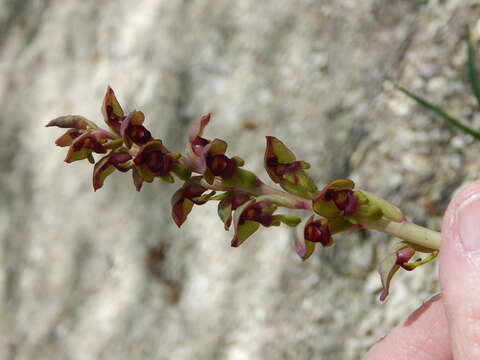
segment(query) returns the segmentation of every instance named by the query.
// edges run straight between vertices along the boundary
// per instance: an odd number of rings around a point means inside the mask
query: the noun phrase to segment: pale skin
[[[413,360],[469,360],[480,359],[480,180],[461,188],[451,201],[443,220],[440,250],[439,275],[442,293],[427,301],[390,332],[387,336],[376,343],[365,356],[363,360]]]

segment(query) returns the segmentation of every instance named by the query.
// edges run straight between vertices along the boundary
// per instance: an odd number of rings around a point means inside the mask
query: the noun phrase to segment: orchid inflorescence
[[[86,159],[93,164],[93,187],[95,191],[103,186],[106,178],[115,171],[126,172],[131,171],[134,185],[139,192],[145,182],[152,183],[156,177],[170,184],[177,178],[184,184],[173,194],[171,215],[178,228],[185,222],[194,205],[202,205],[210,201],[218,201],[218,214],[227,231],[233,225],[234,235],[230,245],[237,248],[261,226],[267,227],[285,225],[297,228],[294,244],[297,253],[304,261],[311,256],[317,244],[326,247],[334,245],[333,236],[338,233],[355,231],[362,228],[379,230],[402,239],[382,262],[379,267],[383,288],[381,301],[388,295],[391,278],[399,269],[412,270],[436,257],[440,242],[439,233],[421,227],[409,222],[399,209],[381,198],[357,188],[351,179],[336,179],[319,190],[307,171],[310,167],[309,163],[297,159],[294,153],[280,140],[272,136],[267,136],[264,163],[265,168],[272,181],[280,186],[281,190],[266,184],[254,173],[243,168],[244,160],[237,156],[227,157],[227,143],[220,139],[209,140],[203,136],[204,130],[211,118],[210,114],[204,116],[189,129],[185,154],[169,151],[162,141],[154,137],[144,125],[145,115],[140,111],[124,112],[112,89],[108,87],[102,106],[104,120],[109,129],[104,129],[82,116],[74,115],[61,116],[49,122],[46,127],[54,126],[69,129],[55,142],[59,147],[69,147],[65,162],[69,163]],[[311,211],[312,215],[300,226],[302,219],[297,216],[276,213],[279,208],[285,208]],[[424,259],[412,260],[416,252],[430,254]],[[96,161],[93,154],[105,154]]]

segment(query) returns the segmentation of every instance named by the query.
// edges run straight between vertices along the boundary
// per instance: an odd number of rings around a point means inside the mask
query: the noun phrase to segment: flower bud
[[[96,126],[85,118],[85,117],[77,115],[69,115],[65,116],[58,117],[50,121],[45,127],[50,127],[54,126],[62,128],[68,128],[80,130],[80,129],[84,130],[90,127],[96,128]]]
[[[233,220],[235,234],[230,246],[237,247],[240,245],[262,225],[266,227],[277,226],[282,222],[290,226],[296,226],[300,221],[300,219],[294,216],[284,215],[273,215],[277,208],[282,205],[283,199],[278,197],[278,204],[275,195],[264,195],[254,199],[248,200],[236,209]]]
[[[359,198],[361,203],[361,207],[367,204],[370,208],[374,207],[378,208],[381,212],[381,216],[383,216],[390,220],[397,222],[405,221],[405,217],[400,209],[381,198],[375,195],[365,191],[356,190],[355,192]]]

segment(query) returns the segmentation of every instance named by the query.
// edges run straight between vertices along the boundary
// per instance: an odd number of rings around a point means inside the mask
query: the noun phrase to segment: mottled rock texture
[[[61,131],[42,127],[50,119],[70,112],[100,120],[100,103],[107,84],[112,86],[127,109],[140,108],[146,113],[148,126],[174,150],[183,149],[185,128],[207,111],[214,113],[208,135],[230,141],[230,153],[245,157],[248,168],[261,173],[265,134],[278,136],[312,165],[315,179],[320,185],[336,177],[352,177],[360,187],[384,196],[405,210],[414,221],[438,230],[442,213],[453,191],[463,182],[478,177],[480,145],[422,110],[391,86],[392,79],[440,103],[476,127],[480,121],[464,75],[465,45],[461,40],[465,23],[479,37],[480,4],[472,0],[274,0],[81,0],[1,0],[0,9],[0,358],[8,360],[97,359],[324,359],[358,359],[383,334],[438,289],[435,265],[396,277],[392,295],[384,305],[378,302],[380,283],[375,272],[376,261],[386,253],[389,237],[365,232],[339,237],[336,247],[319,251],[303,264],[292,250],[292,232],[287,228],[264,229],[236,250],[229,247],[230,234],[224,232],[213,205],[195,209],[183,228],[178,231],[169,217],[169,199],[176,187],[157,182],[136,193],[129,176],[114,175],[107,180],[106,187],[94,194],[91,185],[91,168],[87,163],[63,164],[65,152],[52,144]]]

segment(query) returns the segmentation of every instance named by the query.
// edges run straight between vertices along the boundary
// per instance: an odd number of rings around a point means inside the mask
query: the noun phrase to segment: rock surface
[[[378,303],[380,283],[374,268],[387,249],[389,238],[375,232],[339,237],[336,247],[319,251],[303,264],[292,250],[292,233],[286,228],[264,229],[238,249],[229,248],[230,235],[224,232],[213,205],[195,209],[185,225],[178,231],[169,217],[169,199],[175,187],[155,182],[136,194],[129,176],[111,176],[104,188],[94,194],[91,188],[91,168],[85,163],[63,164],[64,151],[52,144],[60,132],[42,127],[51,118],[72,112],[100,121],[99,106],[107,84],[111,85],[127,109],[140,108],[146,113],[148,126],[174,150],[182,151],[185,129],[207,111],[214,113],[208,135],[229,140],[229,152],[246,158],[248,168],[261,173],[265,134],[278,136],[313,166],[312,173],[320,185],[336,177],[352,177],[359,185],[396,203],[416,222],[439,230],[441,215],[453,191],[463,182],[477,177],[479,144],[428,114],[390,86],[392,80],[447,106],[475,126],[480,124],[464,75],[465,45],[461,40],[465,23],[480,36],[480,2],[472,0],[338,1],[303,0],[243,1],[200,0],[82,1],[66,0],[0,0],[0,166],[0,359],[233,359],[360,359],[370,345],[438,289],[434,264],[396,278],[392,294],[385,304]]]

